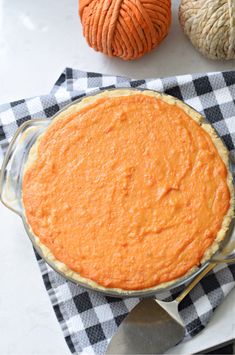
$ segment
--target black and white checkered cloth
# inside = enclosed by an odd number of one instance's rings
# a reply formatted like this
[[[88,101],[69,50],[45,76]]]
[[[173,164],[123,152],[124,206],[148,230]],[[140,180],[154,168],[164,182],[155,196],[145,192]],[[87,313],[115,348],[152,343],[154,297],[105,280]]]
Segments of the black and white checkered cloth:
[[[108,76],[95,73],[88,73],[68,68],[61,74],[49,95],[21,100],[0,106],[0,161],[16,129],[24,122],[32,118],[43,118],[50,117],[68,103],[93,91],[109,87],[138,87],[152,89],[172,95],[184,101],[206,116],[220,135],[230,151],[235,155],[235,71],[194,75],[187,75],[161,79],[132,80],[122,77]],[[140,301],[136,298],[121,299],[106,297],[99,293],[88,291],[71,283],[66,281],[49,267],[45,263],[40,257],[36,255],[47,291],[51,300],[53,307],[67,343],[72,353],[83,354],[104,354],[108,343],[119,325],[131,309]],[[186,331],[185,340],[189,339],[203,329],[207,324],[216,308],[235,285],[235,265],[231,266],[221,266],[206,276],[183,301],[180,307],[180,313],[185,325]],[[163,298],[173,298],[180,292],[179,288],[170,293],[162,295]]]

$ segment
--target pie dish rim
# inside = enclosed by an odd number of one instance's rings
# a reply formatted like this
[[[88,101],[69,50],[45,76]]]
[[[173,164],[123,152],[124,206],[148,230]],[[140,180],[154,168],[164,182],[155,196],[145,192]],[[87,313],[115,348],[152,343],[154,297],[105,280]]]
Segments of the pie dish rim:
[[[187,281],[196,274],[197,270],[200,270],[207,263],[220,247],[221,242],[225,239],[228,230],[233,218],[234,204],[234,191],[233,187],[232,176],[229,165],[229,153],[227,149],[216,132],[209,123],[205,122],[205,118],[191,107],[178,99],[163,93],[159,93],[153,90],[145,89],[119,88],[117,89],[105,90],[79,99],[68,105],[53,116],[50,126],[59,119],[63,119],[63,116],[73,112],[74,108],[78,106],[81,108],[82,104],[88,105],[100,98],[108,95],[109,97],[125,95],[138,95],[138,94],[154,96],[162,99],[170,104],[175,104],[182,108],[193,119],[209,134],[219,154],[226,166],[228,174],[227,177],[227,182],[230,192],[230,206],[228,211],[224,218],[222,227],[218,233],[216,238],[212,245],[208,248],[202,259],[199,267],[192,268],[183,276],[168,282],[162,283],[156,286],[139,290],[129,290],[104,287],[93,281],[83,277],[71,270],[63,263],[56,259],[52,253],[40,240],[32,231],[31,227],[27,221],[26,215],[24,212],[24,222],[26,229],[31,235],[31,239],[40,251],[41,256],[53,267],[58,271],[66,278],[80,285],[99,291],[119,297],[124,296],[143,296],[150,293],[155,294],[159,291],[162,292]],[[30,155],[35,149],[35,153],[41,138],[48,128],[47,126],[45,130],[37,139],[30,150],[28,158],[24,168],[24,174],[30,166],[34,158],[30,161]]]

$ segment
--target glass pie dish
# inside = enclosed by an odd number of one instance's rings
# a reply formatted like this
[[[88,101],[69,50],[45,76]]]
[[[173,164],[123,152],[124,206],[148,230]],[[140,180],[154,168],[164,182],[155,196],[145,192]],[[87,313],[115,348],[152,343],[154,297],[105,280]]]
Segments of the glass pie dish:
[[[146,297],[162,293],[164,291],[186,284],[211,262],[218,260],[224,261],[228,258],[235,247],[235,237],[233,234],[234,220],[232,220],[224,238],[220,245],[220,250],[208,261],[204,263],[188,275],[178,279],[169,286],[163,286],[153,290],[148,289],[135,291],[117,291],[107,288],[105,289],[90,285],[82,281],[78,281],[72,277],[64,273],[45,255],[37,243],[29,225],[27,222],[24,207],[22,201],[22,181],[24,172],[24,168],[28,158],[30,150],[38,138],[48,127],[54,118],[69,107],[78,103],[81,99],[75,101],[57,113],[50,119],[33,119],[22,124],[17,131],[9,146],[5,156],[1,171],[0,182],[0,198],[3,204],[21,217],[26,231],[34,247],[38,253],[50,267],[60,274],[68,280],[86,288],[101,292],[107,295],[121,297],[131,296],[132,297]],[[229,167],[232,174],[234,176],[235,166],[231,158]]]

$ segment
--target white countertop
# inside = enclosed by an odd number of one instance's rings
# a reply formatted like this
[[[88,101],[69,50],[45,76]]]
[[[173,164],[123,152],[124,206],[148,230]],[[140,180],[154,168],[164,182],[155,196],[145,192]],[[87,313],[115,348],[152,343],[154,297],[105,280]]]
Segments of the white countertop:
[[[170,34],[158,50],[135,62],[126,62],[116,59],[109,59],[89,48],[83,38],[80,24],[77,14],[77,0],[34,0],[11,1],[0,0],[0,103],[11,101],[25,97],[47,93],[63,69],[69,66],[83,70],[96,71],[104,73],[124,75],[135,78],[168,76],[178,74],[235,69],[235,62],[214,62],[206,59],[196,52],[182,33],[177,21],[177,8],[179,1],[173,1],[174,19]],[[31,246],[19,218],[0,204],[1,241],[0,256],[1,273],[0,278],[1,289],[0,296],[0,354],[19,355],[45,355],[50,354],[69,355],[69,351],[64,341],[60,328],[53,311],[40,274]],[[192,340],[175,348],[171,353],[187,354],[199,351],[229,340],[235,337],[235,317],[234,290],[216,312],[206,330]]]

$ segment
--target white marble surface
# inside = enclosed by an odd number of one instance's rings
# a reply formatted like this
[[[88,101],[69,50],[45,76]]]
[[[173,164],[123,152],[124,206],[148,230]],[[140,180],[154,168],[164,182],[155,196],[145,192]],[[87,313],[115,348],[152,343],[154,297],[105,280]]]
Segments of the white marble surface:
[[[193,48],[180,29],[178,22],[177,12],[179,0],[173,0],[173,22],[169,36],[158,49],[135,62],[125,62],[119,59],[110,59],[94,51],[88,47],[83,37],[80,22],[78,18],[77,0],[37,0],[33,1],[29,0],[0,0],[0,81],[1,85],[0,96],[0,102],[46,93],[64,68],[70,66],[85,70],[124,75],[135,78],[156,76],[160,77],[183,73],[213,71],[230,69],[235,67],[235,61],[225,62],[215,62],[204,58],[198,53]]]
[[[160,48],[142,59],[135,62],[126,62],[116,59],[109,59],[87,47],[86,43],[81,34],[81,28],[77,13],[77,0],[43,0],[39,1],[23,0],[0,0],[0,103],[48,92],[62,70],[69,66],[85,70],[124,75],[137,78],[156,76],[160,77],[186,73],[225,70],[235,68],[234,62],[214,62],[201,57],[192,47],[179,28],[177,17],[178,0],[173,1],[174,19],[170,34]],[[1,241],[0,256],[1,273],[0,278],[1,291],[0,296],[0,354],[19,355],[45,355],[49,354],[68,355],[69,353],[43,284],[35,258],[29,241],[19,218],[0,204]],[[171,353],[189,354],[231,339],[235,337],[235,306],[234,301],[235,291],[233,291],[216,313],[206,330],[192,340],[173,349]]]

